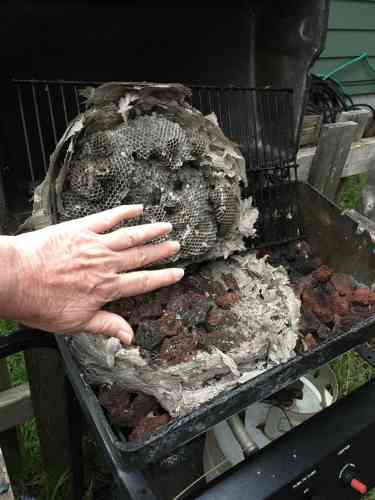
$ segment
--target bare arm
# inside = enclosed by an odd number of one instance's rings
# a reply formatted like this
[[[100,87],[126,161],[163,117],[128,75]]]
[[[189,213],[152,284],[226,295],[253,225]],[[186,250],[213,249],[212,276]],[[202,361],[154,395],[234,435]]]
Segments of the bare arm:
[[[170,241],[158,244],[144,244],[171,231],[171,224],[159,223],[117,230],[110,233],[102,234],[123,220],[138,216],[143,210],[140,205],[121,207],[73,221],[63,223],[34,232],[11,237],[0,237],[0,258],[2,262],[0,280],[0,318],[15,319],[27,325],[49,331],[70,334],[84,331],[90,333],[117,337],[124,343],[130,343],[134,334],[130,326],[121,316],[102,310],[104,304],[118,298],[141,294],[179,281],[183,275],[183,269],[167,269],[152,271],[130,271],[174,255],[179,249],[179,243]]]

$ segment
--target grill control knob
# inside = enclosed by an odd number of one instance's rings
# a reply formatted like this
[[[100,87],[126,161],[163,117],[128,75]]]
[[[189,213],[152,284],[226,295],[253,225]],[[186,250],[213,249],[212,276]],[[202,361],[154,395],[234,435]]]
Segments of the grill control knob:
[[[357,478],[356,467],[354,464],[346,464],[340,472],[339,477],[344,484],[350,487],[358,493],[362,495],[366,495],[368,491],[367,486],[361,481]]]

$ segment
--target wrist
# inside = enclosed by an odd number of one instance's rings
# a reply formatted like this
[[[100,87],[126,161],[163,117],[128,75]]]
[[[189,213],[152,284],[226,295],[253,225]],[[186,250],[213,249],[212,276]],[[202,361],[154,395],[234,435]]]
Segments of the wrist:
[[[17,319],[17,305],[19,302],[20,292],[22,288],[21,267],[21,256],[16,244],[16,236],[0,236],[0,262],[2,263],[1,267],[0,284],[0,318],[5,319]]]

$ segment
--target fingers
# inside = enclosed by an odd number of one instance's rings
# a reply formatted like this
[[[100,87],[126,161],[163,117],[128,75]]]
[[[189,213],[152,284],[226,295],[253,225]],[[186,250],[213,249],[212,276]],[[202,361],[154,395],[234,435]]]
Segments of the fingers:
[[[100,237],[103,243],[109,248],[114,251],[118,251],[125,250],[129,248],[141,245],[156,238],[166,235],[172,230],[172,225],[167,222],[156,223],[141,225],[128,228],[119,229],[110,233],[102,235]]]
[[[118,338],[123,344],[131,344],[134,334],[132,329],[125,319],[118,315],[107,311],[100,310],[95,315],[87,324],[85,327],[85,332],[95,335],[101,335]]]
[[[119,275],[117,282],[115,284],[116,288],[114,294],[114,299],[118,299],[122,297],[128,297],[141,294],[146,293],[165,286],[171,285],[181,280],[184,275],[184,270],[179,268],[171,268],[169,269],[151,271],[144,271],[134,272],[122,275]]]
[[[122,221],[134,218],[142,214],[143,210],[143,205],[123,205],[115,208],[81,218],[70,222],[73,224],[78,224],[82,227],[97,233],[101,233],[110,229]]]
[[[132,270],[141,268],[170,257],[176,254],[180,249],[180,244],[176,241],[168,241],[160,244],[151,245],[146,245],[141,247],[137,247],[117,253],[116,260],[117,258],[117,272],[126,272]]]

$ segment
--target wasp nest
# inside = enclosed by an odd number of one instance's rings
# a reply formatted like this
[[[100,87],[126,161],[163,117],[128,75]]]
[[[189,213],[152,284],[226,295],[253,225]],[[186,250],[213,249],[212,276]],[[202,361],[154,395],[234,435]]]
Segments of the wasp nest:
[[[184,264],[220,256],[226,257],[235,251],[244,249],[244,238],[254,235],[254,226],[258,211],[252,206],[251,199],[241,199],[240,183],[247,185],[245,162],[237,146],[226,137],[218,126],[215,114],[205,116],[189,104],[190,91],[182,85],[130,84],[113,83],[104,85],[92,91],[88,98],[86,111],[72,123],[60,141],[52,157],[50,169],[46,182],[51,189],[49,196],[54,198],[55,219],[63,221],[91,214],[123,204],[141,203],[145,206],[144,214],[136,220],[124,223],[128,225],[165,221],[171,222],[174,229],[171,237],[181,243],[181,252],[174,258]]]

